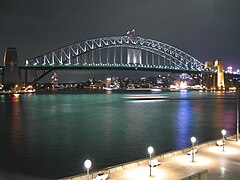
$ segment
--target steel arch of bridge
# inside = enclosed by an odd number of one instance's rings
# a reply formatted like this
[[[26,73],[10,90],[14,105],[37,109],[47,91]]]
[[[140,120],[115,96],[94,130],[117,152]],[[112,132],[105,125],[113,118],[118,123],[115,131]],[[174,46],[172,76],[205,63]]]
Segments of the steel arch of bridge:
[[[106,68],[104,69],[116,67],[120,69],[124,67],[125,69],[135,67],[145,68],[150,69],[150,68],[163,70],[168,69],[180,71],[192,71],[201,72],[206,71],[204,64],[195,58],[191,56],[185,52],[177,48],[167,44],[155,40],[139,37],[119,36],[114,37],[106,37],[88,40],[75,43],[55,50],[34,58],[29,59],[25,61],[25,67],[34,68],[58,68],[62,69],[66,68],[77,67],[82,68],[86,67]],[[87,53],[89,53],[103,49],[110,48],[118,48],[120,47],[138,49],[153,53],[154,54],[161,58],[161,63],[147,63],[147,62],[140,64],[130,64],[122,60],[117,63],[115,61],[108,61],[104,63],[101,60],[101,58],[95,59],[90,63],[79,59],[80,57]]]

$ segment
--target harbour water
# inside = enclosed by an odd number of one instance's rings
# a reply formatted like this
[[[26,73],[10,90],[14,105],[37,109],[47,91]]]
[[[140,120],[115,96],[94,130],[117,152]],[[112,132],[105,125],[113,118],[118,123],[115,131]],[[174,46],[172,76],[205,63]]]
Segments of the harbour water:
[[[191,145],[190,140],[191,136],[195,136],[198,143],[221,137],[221,131],[223,128],[227,130],[227,135],[236,133],[236,102],[235,93],[223,92],[205,92],[193,91],[171,92],[160,92],[169,98],[158,100],[128,100],[124,98],[130,92],[124,91],[125,92],[115,91],[111,92],[105,91],[74,91],[72,92],[61,92],[37,94],[5,95],[0,95],[0,179],[4,179],[4,177],[17,177],[24,179],[38,179],[42,178],[47,179],[54,179],[73,175],[85,172],[83,165],[84,161],[88,158],[93,162],[91,169],[94,170],[142,158],[148,156],[147,151],[148,146],[153,146],[156,154],[186,147]]]

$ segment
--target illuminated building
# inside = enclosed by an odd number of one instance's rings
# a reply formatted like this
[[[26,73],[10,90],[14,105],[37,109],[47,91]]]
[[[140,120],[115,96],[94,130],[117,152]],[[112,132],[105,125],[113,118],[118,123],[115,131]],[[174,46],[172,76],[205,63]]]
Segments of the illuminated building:
[[[232,74],[233,73],[233,69],[230,65],[228,68],[227,66],[227,72]]]
[[[56,72],[54,72],[52,78],[52,87],[54,88],[58,88],[59,86],[58,81],[58,77]]]

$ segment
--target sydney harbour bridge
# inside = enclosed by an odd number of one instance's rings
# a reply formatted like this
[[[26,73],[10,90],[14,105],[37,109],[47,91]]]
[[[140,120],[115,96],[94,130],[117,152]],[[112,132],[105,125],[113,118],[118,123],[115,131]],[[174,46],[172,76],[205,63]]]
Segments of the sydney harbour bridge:
[[[210,62],[206,63],[201,62],[189,54],[177,48],[162,42],[137,36],[112,36],[86,40],[74,43],[57,49],[36,57],[25,60],[25,64],[21,66],[18,63],[17,53],[13,48],[5,52],[4,59],[4,66],[1,67],[5,82],[9,82],[15,78],[14,83],[19,82],[31,83],[32,84],[37,82],[42,78],[54,70],[119,70],[142,71],[170,72],[175,73],[187,73],[193,77],[194,76],[202,85],[213,86],[224,86],[224,72],[221,62],[214,65]]]

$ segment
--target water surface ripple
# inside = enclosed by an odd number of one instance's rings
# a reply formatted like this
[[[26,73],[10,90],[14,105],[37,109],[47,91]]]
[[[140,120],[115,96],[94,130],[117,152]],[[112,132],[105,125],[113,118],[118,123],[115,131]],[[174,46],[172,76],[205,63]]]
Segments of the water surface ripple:
[[[190,146],[190,137],[194,135],[197,139],[197,143],[221,137],[221,129],[225,128],[228,134],[235,133],[236,109],[236,99],[234,93],[212,92],[164,92],[170,99],[154,101],[130,101],[122,98],[129,94],[120,92],[114,93],[87,93],[80,91],[77,93],[64,93],[21,95],[17,96],[11,95],[1,95],[0,98],[0,155],[1,159],[0,168],[0,177],[10,177],[10,174],[23,175],[22,179],[25,179],[24,175],[41,178],[58,178],[78,174],[84,172],[83,162],[87,157],[93,161],[92,170],[114,165],[141,158],[147,157],[147,147],[151,145],[157,154],[185,147]]]

